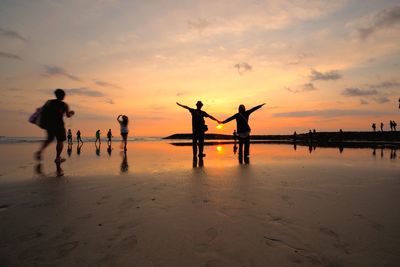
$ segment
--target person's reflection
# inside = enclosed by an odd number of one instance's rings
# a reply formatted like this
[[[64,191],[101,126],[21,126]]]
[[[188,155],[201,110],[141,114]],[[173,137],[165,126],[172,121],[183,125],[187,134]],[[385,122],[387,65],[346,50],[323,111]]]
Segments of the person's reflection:
[[[204,165],[204,157],[199,157],[199,159],[196,158],[198,157],[193,157],[193,163],[192,161],[193,165],[192,163],[193,168],[199,167],[203,167]]]
[[[309,153],[311,154],[313,149],[312,144],[309,144]]]
[[[101,143],[97,144],[97,142],[95,143],[96,149],[96,155],[99,156],[100,156],[100,153]]]
[[[339,147],[339,151],[341,155],[342,153],[344,149],[344,148],[343,144],[340,144]]]
[[[238,148],[237,143],[235,142],[233,147],[233,151],[235,155],[236,155]]]
[[[110,142],[107,149],[108,155],[111,156],[112,151],[111,142]]]
[[[244,160],[242,156],[241,157],[239,153],[238,161],[239,159],[239,164],[249,164],[250,162],[250,157],[244,157]]]
[[[56,163],[56,176],[59,177],[64,176],[64,172],[62,168],[61,167],[61,163]]]
[[[380,155],[382,159],[384,155],[384,147],[381,147],[381,152]]]
[[[376,148],[374,146],[373,149],[372,155],[375,156],[376,156]]]
[[[396,148],[392,148],[391,150],[390,159],[396,159],[397,157]]]
[[[80,155],[81,153],[81,149],[83,145],[83,141],[82,143],[78,142],[77,147],[77,155]]]
[[[39,164],[35,165],[35,173],[38,175],[42,175],[40,176],[46,177],[46,176],[43,171],[43,165],[41,163],[37,163]],[[61,163],[57,162],[59,163],[55,163],[56,165],[56,176],[59,177],[64,176],[64,172],[62,168],[61,167]]]
[[[128,172],[129,167],[127,157],[127,151],[125,150],[123,151],[121,151],[122,162],[121,163],[120,169],[121,173],[125,173]]]
[[[295,141],[293,144],[293,148],[296,152],[297,148],[297,143]]]
[[[72,151],[72,144],[68,144],[67,151],[68,157],[71,157]]]

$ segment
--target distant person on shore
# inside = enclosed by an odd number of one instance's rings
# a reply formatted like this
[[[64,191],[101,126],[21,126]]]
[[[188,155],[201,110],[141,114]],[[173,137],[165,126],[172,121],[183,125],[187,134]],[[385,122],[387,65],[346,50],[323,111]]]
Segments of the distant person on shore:
[[[235,119],[236,121],[237,127],[237,131],[239,142],[239,159],[240,163],[243,156],[243,145],[244,147],[244,156],[247,164],[247,159],[249,158],[250,148],[250,135],[251,129],[248,123],[248,121],[250,114],[259,109],[266,104],[264,103],[260,105],[258,105],[248,110],[247,111],[245,107],[243,104],[239,105],[238,109],[238,113],[237,113],[221,122],[222,123],[224,124]]]
[[[101,142],[100,135],[101,135],[100,130],[97,130],[95,134],[96,139],[95,142],[96,144],[98,140],[100,146]]]
[[[47,132],[47,138],[42,144],[39,150],[35,153],[35,157],[37,160],[41,160],[43,150],[56,138],[57,142],[56,149],[56,154],[55,163],[58,164],[66,160],[60,157],[64,146],[64,142],[66,139],[66,132],[63,119],[64,114],[68,117],[74,116],[74,111],[70,110],[68,105],[64,102],[65,94],[64,90],[60,89],[56,89],[54,93],[57,99],[48,100],[45,105],[42,115],[42,121],[43,125]]]
[[[372,123],[372,128],[374,133],[376,130],[376,123]]]
[[[128,131],[128,126],[129,120],[127,116],[125,115],[120,114],[119,116],[118,114],[117,121],[119,122],[120,126],[120,132],[122,139],[121,148],[123,144],[124,151],[128,150],[127,149],[127,141],[129,130]]]
[[[393,130],[396,131],[397,124],[393,119]]]
[[[382,122],[381,121],[380,126],[381,132],[383,132],[384,123]]]
[[[110,147],[112,140],[112,136],[113,138],[112,133],[111,129],[110,128],[107,133],[108,144]]]
[[[81,133],[79,129],[76,134],[77,138],[77,141],[78,145],[80,143],[84,144],[83,143],[81,136]]]
[[[68,129],[67,136],[69,146],[70,145],[72,145],[72,134],[71,129]]]
[[[391,119],[389,123],[390,129],[390,131],[393,131],[393,123]]]
[[[297,133],[298,132],[294,131],[293,136],[293,141],[296,142],[297,140]]]
[[[204,117],[209,118],[219,123],[219,120],[218,120],[201,109],[203,105],[202,101],[197,101],[196,105],[196,109],[191,108],[185,105],[183,105],[177,102],[176,104],[181,107],[187,109],[191,113],[192,119],[192,142],[193,158],[195,158],[198,151],[198,157],[201,158],[205,156],[203,152],[204,146],[204,142],[205,132],[209,129],[205,124]]]

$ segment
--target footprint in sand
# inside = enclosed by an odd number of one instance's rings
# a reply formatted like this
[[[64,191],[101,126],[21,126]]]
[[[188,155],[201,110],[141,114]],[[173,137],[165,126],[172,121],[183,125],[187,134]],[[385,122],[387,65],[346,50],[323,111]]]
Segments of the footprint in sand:
[[[351,254],[346,245],[341,240],[338,234],[332,230],[328,228],[319,228],[319,231],[324,234],[327,235],[335,240],[334,244],[333,245],[334,247],[339,249],[343,251],[343,252],[347,254]]]
[[[77,248],[80,242],[78,241],[71,241],[73,242],[68,242],[61,245],[57,247],[57,250],[58,254],[57,258],[62,258],[68,255],[69,255],[70,252]]]
[[[137,237],[134,235],[130,235],[121,240],[119,244],[118,245],[118,249],[125,250],[130,250],[134,248],[138,243]]]
[[[206,235],[210,238],[209,242],[213,241],[218,235],[218,231],[214,228],[212,227],[206,230]]]

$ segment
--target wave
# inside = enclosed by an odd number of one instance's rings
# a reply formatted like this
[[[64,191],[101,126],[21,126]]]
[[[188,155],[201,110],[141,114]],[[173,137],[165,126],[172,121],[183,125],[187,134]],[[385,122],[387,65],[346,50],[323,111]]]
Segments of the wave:
[[[45,137],[18,137],[0,136],[0,144],[4,144],[23,143],[37,143],[41,142],[45,140]],[[160,137],[128,137],[128,141],[133,142],[149,142],[160,141],[163,139]],[[82,138],[83,142],[94,142],[96,138],[88,137],[84,137]],[[119,137],[116,137],[111,140],[115,141],[119,141],[123,140]],[[102,143],[103,142],[107,142],[107,138],[101,138]],[[76,142],[75,137],[72,141]]]

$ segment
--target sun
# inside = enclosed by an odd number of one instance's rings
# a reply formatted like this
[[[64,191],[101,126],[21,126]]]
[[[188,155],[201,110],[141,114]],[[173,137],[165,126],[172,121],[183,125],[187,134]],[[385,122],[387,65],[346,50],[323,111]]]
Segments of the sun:
[[[219,130],[223,129],[223,124],[219,124],[215,127]]]

